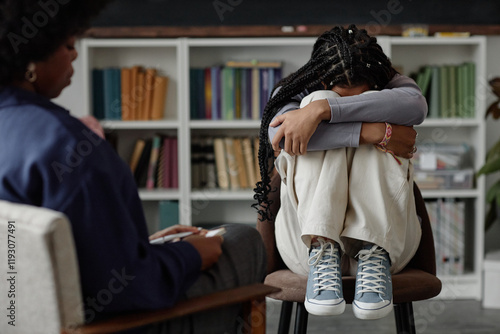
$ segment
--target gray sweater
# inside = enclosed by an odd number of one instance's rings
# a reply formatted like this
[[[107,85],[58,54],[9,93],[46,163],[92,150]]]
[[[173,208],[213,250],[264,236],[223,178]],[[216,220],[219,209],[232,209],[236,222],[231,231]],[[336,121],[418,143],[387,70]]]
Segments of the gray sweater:
[[[421,124],[427,115],[428,107],[425,99],[416,83],[409,77],[397,74],[387,85],[383,90],[374,93],[327,99],[331,109],[331,117],[329,122],[324,121],[320,123],[316,131],[311,138],[308,144],[308,151],[326,150],[344,147],[358,147],[362,123],[389,122],[387,123],[409,126]],[[293,101],[281,108],[275,117],[289,111],[299,109],[300,101],[311,92],[306,90],[293,98]],[[271,142],[279,127],[269,127],[268,133]],[[283,148],[284,140],[279,144]]]

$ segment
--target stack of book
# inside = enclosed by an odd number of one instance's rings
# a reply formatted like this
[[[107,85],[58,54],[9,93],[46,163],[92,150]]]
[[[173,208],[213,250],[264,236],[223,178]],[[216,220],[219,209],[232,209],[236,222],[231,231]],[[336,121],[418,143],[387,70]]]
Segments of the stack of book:
[[[148,189],[163,188],[167,189],[172,188],[178,188],[178,159],[177,138],[168,136],[156,135],[152,138],[140,139],[136,141],[132,156],[130,160],[130,167],[133,173],[138,187]]]
[[[233,120],[237,119],[260,120],[263,110],[275,85],[282,78],[282,62],[243,62],[231,61],[222,66],[215,66],[204,68],[190,68],[190,119]]]
[[[258,165],[258,138],[246,137],[204,137],[202,138],[193,138],[192,143],[192,186],[194,189],[211,188],[219,188],[225,190],[254,189],[255,185],[260,179],[260,175]]]
[[[433,65],[425,66],[417,73],[411,75],[421,89],[423,94],[427,99],[429,110],[428,117],[433,118],[473,118],[475,114],[475,64],[470,62],[457,65],[445,65],[437,66]]]
[[[94,116],[99,119],[114,120],[159,120],[163,118],[165,107],[168,84],[168,77],[158,75],[157,70],[152,68],[144,68],[140,66],[135,66],[131,68],[115,68],[93,69],[92,74],[92,87]]]
[[[438,199],[434,201],[427,201],[426,206],[431,223],[435,245],[437,273],[439,275],[460,275],[464,273],[465,239],[465,201],[456,201],[452,199]]]

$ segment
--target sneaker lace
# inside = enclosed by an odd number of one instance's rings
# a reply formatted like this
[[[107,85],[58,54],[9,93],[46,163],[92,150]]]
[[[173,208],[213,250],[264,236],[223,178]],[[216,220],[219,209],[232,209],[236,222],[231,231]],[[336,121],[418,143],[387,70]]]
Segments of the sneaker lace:
[[[318,238],[321,247],[312,249],[312,255],[309,259],[309,264],[315,268],[314,274],[318,276],[314,278],[314,288],[315,286],[314,292],[325,290],[330,290],[340,292],[340,287],[341,285],[339,281],[340,276],[339,251],[331,242],[325,242],[322,238]]]
[[[375,245],[370,249],[359,250],[358,256],[361,261],[363,261],[358,264],[363,267],[358,271],[360,276],[357,279],[359,288],[358,293],[374,292],[385,296],[385,288],[386,290],[385,281],[386,274],[382,271],[386,270],[386,266],[382,264],[386,257],[386,251],[382,248],[376,245]]]

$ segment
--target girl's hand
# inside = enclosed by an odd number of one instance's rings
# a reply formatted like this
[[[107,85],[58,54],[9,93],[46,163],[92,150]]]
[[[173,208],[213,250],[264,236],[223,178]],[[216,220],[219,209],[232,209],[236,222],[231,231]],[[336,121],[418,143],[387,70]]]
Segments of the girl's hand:
[[[206,235],[206,230],[201,230],[197,227],[193,226],[179,225],[174,225],[163,230],[156,232],[149,237],[149,240],[157,239],[158,238],[173,234],[185,232],[191,232],[194,234]]]
[[[392,135],[386,148],[391,151],[397,156],[408,159],[411,159],[413,156],[417,133],[412,126],[392,125]],[[378,144],[384,138],[385,132],[385,123],[363,123],[362,126],[359,144]]]
[[[281,151],[279,144],[284,136],[284,150],[291,155],[302,155],[307,153],[307,146],[310,139],[316,130],[321,120],[330,120],[330,107],[326,99],[322,99],[310,103],[302,109],[292,110],[275,118],[270,124],[271,127],[275,127],[280,126],[272,141],[273,150],[277,151]]]
[[[392,135],[390,140],[387,146],[387,149],[392,151],[396,155],[403,158],[409,159],[413,158],[415,151],[415,146],[417,133],[412,126],[392,125]]]

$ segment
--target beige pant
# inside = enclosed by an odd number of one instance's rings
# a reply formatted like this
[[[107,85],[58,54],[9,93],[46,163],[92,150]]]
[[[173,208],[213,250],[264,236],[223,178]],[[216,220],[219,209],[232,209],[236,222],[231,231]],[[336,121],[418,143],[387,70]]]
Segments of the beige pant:
[[[343,272],[353,274],[357,268],[353,258],[360,249],[364,240],[382,246],[389,254],[391,261],[391,272],[395,273],[403,269],[416,252],[420,241],[421,230],[415,207],[413,192],[413,167],[409,160],[401,159],[401,166],[392,155],[383,152],[370,145],[364,145],[358,148],[345,148],[325,151],[309,152],[305,155],[293,157],[282,150],[275,163],[282,180],[281,187],[281,206],[276,218],[276,241],[278,249],[286,265],[293,271],[299,274],[308,275],[308,252],[310,245],[311,236],[321,236],[329,238],[339,243],[344,253],[348,255],[343,257]]]

